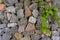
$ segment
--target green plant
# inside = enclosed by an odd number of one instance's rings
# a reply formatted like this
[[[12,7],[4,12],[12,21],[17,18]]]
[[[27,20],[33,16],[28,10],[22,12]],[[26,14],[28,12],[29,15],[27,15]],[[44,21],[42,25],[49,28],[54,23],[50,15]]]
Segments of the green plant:
[[[58,13],[57,15],[58,9],[58,8],[54,6],[51,5],[50,7],[45,7],[41,8],[41,14],[40,18],[42,21],[41,28],[40,26],[40,31],[46,35],[49,36],[51,35],[51,32],[48,27],[49,25],[49,21],[47,24],[47,18],[48,20],[49,16],[53,17],[53,20],[58,21],[59,17],[58,19]],[[42,5],[45,6],[46,2],[42,0],[39,0],[39,3],[42,7]],[[43,4],[43,2],[44,2],[44,3]],[[60,23],[59,22],[59,24],[60,24]]]
[[[39,0],[39,5],[43,6],[44,4],[45,6],[45,2],[43,0]]]

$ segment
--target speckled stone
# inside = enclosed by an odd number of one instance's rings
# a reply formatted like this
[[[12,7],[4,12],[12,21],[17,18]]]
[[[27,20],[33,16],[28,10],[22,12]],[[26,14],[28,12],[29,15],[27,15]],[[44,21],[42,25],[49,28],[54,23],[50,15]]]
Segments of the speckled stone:
[[[14,6],[10,6],[6,8],[7,13],[8,12],[15,13],[15,10]]]
[[[19,9],[17,12],[17,17],[19,18],[23,18],[24,16],[23,10],[24,11],[23,9]]]
[[[32,23],[36,23],[36,17],[35,19],[32,15],[29,19],[29,22]]]

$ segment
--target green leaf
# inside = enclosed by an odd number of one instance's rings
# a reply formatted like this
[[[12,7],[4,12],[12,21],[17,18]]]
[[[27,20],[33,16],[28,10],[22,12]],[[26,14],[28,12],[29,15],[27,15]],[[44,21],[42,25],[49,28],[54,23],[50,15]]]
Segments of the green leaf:
[[[51,35],[51,31],[49,29],[45,29],[43,32],[45,35],[50,36]]]
[[[49,10],[49,13],[52,17],[53,15],[53,11],[51,10]]]
[[[54,7],[54,11],[58,11],[58,8],[56,7]]]
[[[42,16],[40,17],[43,22],[44,20],[45,22],[46,18]]]

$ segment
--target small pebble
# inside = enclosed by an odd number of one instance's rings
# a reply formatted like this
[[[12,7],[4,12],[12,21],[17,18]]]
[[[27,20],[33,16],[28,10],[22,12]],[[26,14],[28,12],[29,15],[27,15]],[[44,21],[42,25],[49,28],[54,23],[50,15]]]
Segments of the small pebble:
[[[7,13],[8,12],[15,13],[15,10],[14,6],[10,6],[6,8]]]
[[[35,18],[38,17],[39,12],[37,11],[39,10],[34,9],[32,13]]]
[[[35,30],[35,25],[30,23],[29,22],[26,28],[26,31],[30,31]]]
[[[32,23],[36,23],[36,17],[35,19],[32,15],[29,19],[29,22]]]
[[[7,26],[10,27],[14,27],[18,24],[16,23],[8,23]]]
[[[0,4],[0,11],[4,11],[5,9],[5,4]]]
[[[23,9],[19,9],[17,12],[17,17],[19,18],[23,18],[24,16],[23,10],[24,11]]]
[[[18,38],[18,40],[22,38],[23,36],[23,35],[19,33],[15,33],[14,35],[17,40]]]
[[[25,6],[25,17],[27,17],[31,16],[31,12],[28,6]]]

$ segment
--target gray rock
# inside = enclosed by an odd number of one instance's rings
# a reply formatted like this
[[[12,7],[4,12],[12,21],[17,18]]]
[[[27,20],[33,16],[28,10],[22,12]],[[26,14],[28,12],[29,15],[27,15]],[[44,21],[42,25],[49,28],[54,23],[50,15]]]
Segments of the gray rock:
[[[15,5],[13,4],[18,3],[18,0],[4,0],[5,5],[10,6]]]
[[[25,0],[24,2],[24,6],[27,6],[25,5],[29,6],[30,4],[30,0]]]
[[[22,9],[23,5],[23,3],[17,3],[15,4],[16,10],[17,12],[17,9]]]
[[[19,9],[17,12],[17,17],[19,18],[23,18],[24,16],[23,10],[24,11],[23,9]]]
[[[22,40],[31,40],[30,36],[26,36],[26,37],[19,39]]]
[[[37,17],[39,13],[37,9],[34,9],[32,13],[35,18]]]
[[[25,25],[20,25],[18,31],[20,33],[24,32],[25,30]]]
[[[0,24],[0,29],[3,28],[7,27],[6,26],[6,24]]]
[[[2,39],[5,40],[9,40],[11,37],[11,35],[5,33],[5,34],[2,35]]]
[[[15,10],[14,6],[10,6],[6,8],[7,13],[8,12],[15,13]]]
[[[38,5],[37,3],[34,3],[29,6],[29,7],[31,10],[36,9],[37,9]]]
[[[38,2],[38,0],[32,0],[32,3]]]
[[[40,29],[40,27],[41,21],[39,16],[37,19],[37,21],[36,28],[39,29]]]
[[[49,37],[45,36],[44,37],[43,36],[41,40],[51,40]]]
[[[26,36],[32,35],[36,32],[32,31],[28,31],[30,32],[23,32],[23,35]]]
[[[10,22],[18,22],[18,19],[16,15],[12,14],[12,16]]]
[[[16,23],[8,23],[7,26],[10,27],[14,27],[18,24]]]
[[[21,25],[27,25],[27,18],[21,18],[20,22],[18,22],[20,26]]]
[[[52,30],[57,30],[58,28],[58,24],[56,23],[54,24],[52,24]]]
[[[52,36],[52,40],[60,40],[60,37],[58,36]]]
[[[57,31],[52,31],[52,35],[55,36],[59,36],[59,32]]]
[[[34,34],[32,35],[31,36],[32,40],[39,40],[40,39],[40,35]]]
[[[16,26],[8,29],[11,30],[9,32],[10,34],[14,34],[14,33],[18,32],[18,28]]]
[[[29,22],[32,23],[36,23],[36,17],[35,19],[32,15],[29,19]]]
[[[60,0],[56,0],[56,5],[59,9],[60,7]]]

